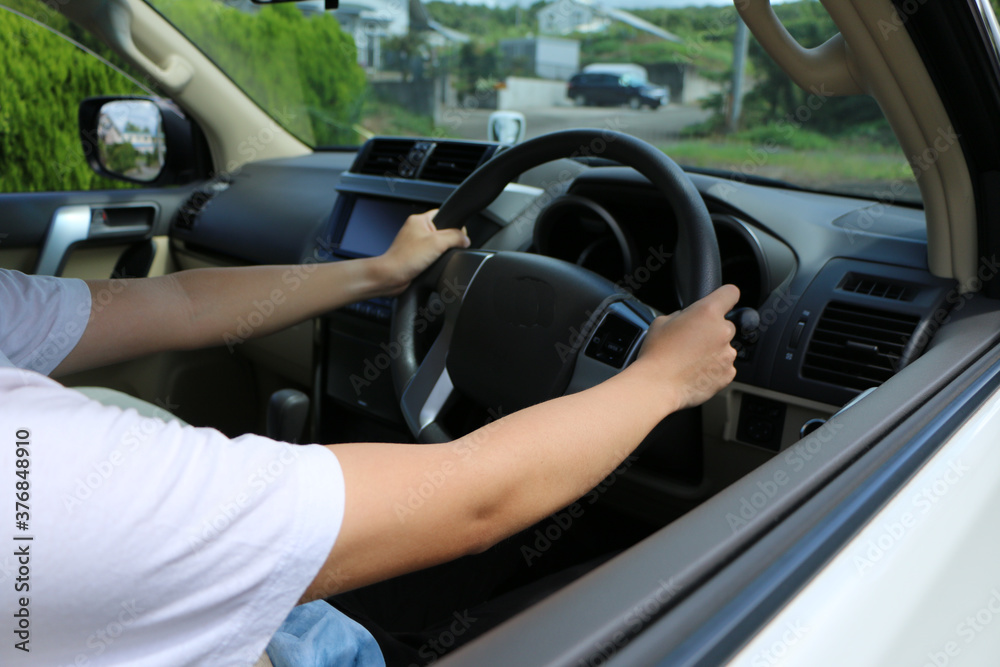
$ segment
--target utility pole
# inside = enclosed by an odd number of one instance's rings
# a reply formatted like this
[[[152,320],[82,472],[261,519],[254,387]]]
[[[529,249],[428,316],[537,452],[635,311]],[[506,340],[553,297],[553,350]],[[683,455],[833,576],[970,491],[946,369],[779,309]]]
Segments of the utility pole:
[[[746,63],[748,51],[748,29],[741,17],[737,16],[736,33],[733,46],[732,100],[727,125],[728,132],[733,133],[738,131],[742,109]]]

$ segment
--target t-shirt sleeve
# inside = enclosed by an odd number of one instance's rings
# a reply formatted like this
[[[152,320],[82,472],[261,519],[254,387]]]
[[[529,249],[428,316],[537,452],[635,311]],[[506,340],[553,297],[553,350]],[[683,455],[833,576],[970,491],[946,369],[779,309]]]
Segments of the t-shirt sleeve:
[[[17,271],[0,269],[0,364],[4,357],[14,366],[31,370],[47,375],[69,354],[79,341],[88,323],[91,306],[91,296],[87,284],[83,280],[42,276],[30,276]]]
[[[96,664],[205,665],[251,665],[324,564],[340,530],[344,508],[344,480],[338,460],[326,447],[288,445],[250,434],[231,440],[217,431],[141,417],[135,412],[99,404],[40,376],[28,384],[18,375],[4,388],[0,368],[0,392],[17,413],[0,414],[0,429],[30,431],[32,523],[32,659],[47,658],[46,664],[71,664],[80,653]],[[14,464],[2,452],[0,461],[11,476]]]

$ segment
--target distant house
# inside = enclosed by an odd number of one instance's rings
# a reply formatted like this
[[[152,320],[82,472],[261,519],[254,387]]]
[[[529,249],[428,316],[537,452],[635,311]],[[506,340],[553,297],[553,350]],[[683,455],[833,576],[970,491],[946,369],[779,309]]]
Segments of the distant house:
[[[109,145],[113,145],[123,143],[124,139],[120,131],[114,124],[111,118],[107,114],[101,113],[98,119],[98,135],[102,143]]]
[[[582,33],[603,31],[611,24],[610,19],[602,15],[591,5],[577,0],[555,0],[537,12],[539,32],[543,34],[550,34],[564,35],[576,32]]]
[[[649,22],[623,10],[607,7],[593,0],[554,0],[537,13],[539,31],[544,34],[566,35],[576,32],[584,33],[591,32],[599,32],[607,29],[614,22],[624,23],[642,31],[668,41],[683,42],[679,37]]]
[[[446,27],[431,19],[420,0],[341,0],[338,8],[333,12],[344,30],[353,36],[357,49],[357,62],[370,72],[382,69],[384,41],[388,38],[404,36],[412,31],[428,33],[428,45],[439,45],[449,42],[462,42],[470,40],[468,36]],[[323,11],[323,0],[299,3],[303,12]]]
[[[386,38],[408,34],[410,27],[410,15],[403,0],[347,0],[339,2],[339,7],[333,12],[340,23],[344,31],[352,35],[357,49],[357,62],[366,69],[376,70],[381,68],[383,42]]]
[[[469,35],[447,27],[431,18],[426,8],[421,0],[409,0],[411,30],[417,30],[426,33],[427,43],[433,46],[444,46],[450,43],[466,43],[472,39]]]
[[[504,62],[507,67],[516,66],[522,69],[524,73],[546,79],[567,80],[579,70],[580,54],[580,42],[573,40],[551,37],[526,38],[502,40],[499,45]]]

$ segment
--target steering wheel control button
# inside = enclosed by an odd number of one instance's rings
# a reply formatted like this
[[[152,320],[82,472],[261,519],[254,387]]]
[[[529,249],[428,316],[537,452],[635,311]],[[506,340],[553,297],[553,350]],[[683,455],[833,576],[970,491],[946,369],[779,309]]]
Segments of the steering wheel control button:
[[[598,328],[588,345],[585,354],[590,357],[616,368],[621,368],[627,358],[628,354],[641,332],[640,328],[633,324],[610,312]]]
[[[780,450],[782,433],[784,426],[786,408],[785,404],[772,400],[749,394],[742,394],[741,404],[737,429],[737,439],[743,442],[759,446],[775,452]]]

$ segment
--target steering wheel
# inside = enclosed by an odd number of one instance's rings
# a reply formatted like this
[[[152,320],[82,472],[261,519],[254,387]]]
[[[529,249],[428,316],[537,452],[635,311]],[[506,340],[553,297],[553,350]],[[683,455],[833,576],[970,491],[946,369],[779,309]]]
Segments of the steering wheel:
[[[636,354],[654,313],[621,288],[588,270],[560,260],[528,253],[469,250],[450,250],[397,297],[391,324],[391,340],[400,347],[390,367],[402,412],[411,431],[419,442],[445,442],[453,438],[437,419],[456,389],[496,416],[593,386],[619,372]],[[494,200],[513,179],[530,168],[560,158],[595,154],[637,169],[667,198],[679,226],[673,266],[681,306],[686,306],[710,293],[721,285],[721,260],[709,213],[696,188],[680,167],[662,152],[635,137],[609,130],[575,129],[543,135],[503,151],[474,172],[445,200],[434,220],[439,228],[458,227]],[[417,360],[416,336],[443,319],[441,330],[423,359]]]

